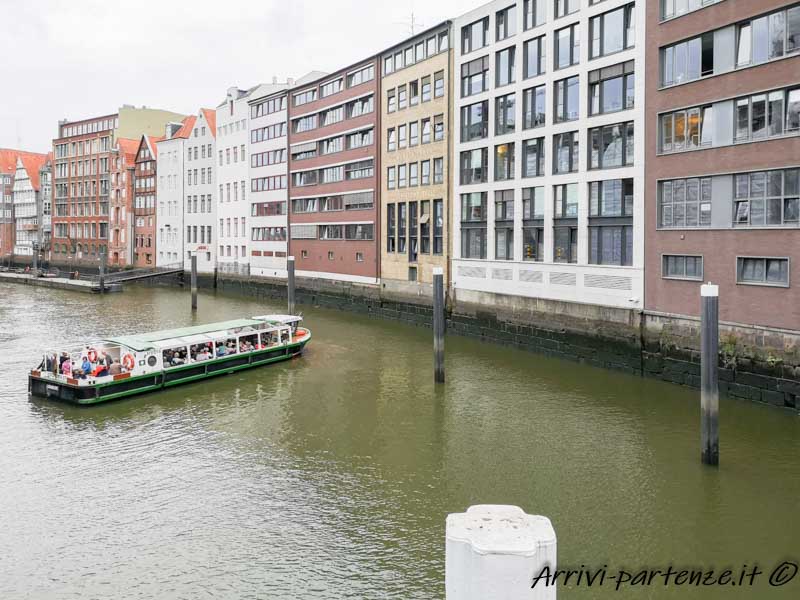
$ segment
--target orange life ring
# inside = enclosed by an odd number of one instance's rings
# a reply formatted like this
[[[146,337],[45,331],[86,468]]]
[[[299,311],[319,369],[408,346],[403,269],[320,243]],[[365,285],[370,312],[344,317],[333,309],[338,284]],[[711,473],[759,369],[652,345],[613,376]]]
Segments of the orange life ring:
[[[89,361],[93,363],[96,362],[97,358],[97,353],[96,349],[90,347],[87,353],[87,354]]]
[[[129,371],[133,369],[135,365],[135,360],[132,354],[128,353],[128,354],[124,355],[122,359],[122,365]]]

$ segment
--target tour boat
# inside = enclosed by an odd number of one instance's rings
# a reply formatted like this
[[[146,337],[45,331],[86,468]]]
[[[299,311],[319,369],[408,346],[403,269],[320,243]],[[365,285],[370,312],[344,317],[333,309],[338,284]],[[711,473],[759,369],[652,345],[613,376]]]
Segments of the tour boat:
[[[300,355],[311,338],[311,331],[299,326],[302,317],[286,315],[265,315],[250,318],[106,339],[95,343],[45,354],[38,368],[31,371],[29,377],[29,391],[31,395],[62,400],[78,404],[92,404],[200,380],[249,368],[289,359]],[[88,367],[83,371],[84,358]]]

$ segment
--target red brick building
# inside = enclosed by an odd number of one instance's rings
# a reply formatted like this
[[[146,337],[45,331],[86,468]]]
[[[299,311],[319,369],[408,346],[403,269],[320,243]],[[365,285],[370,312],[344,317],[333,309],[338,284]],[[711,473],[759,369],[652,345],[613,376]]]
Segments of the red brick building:
[[[133,234],[133,209],[135,160],[138,147],[137,141],[125,138],[120,138],[116,142],[113,152],[111,182],[109,225],[110,229],[108,263],[112,266],[122,267],[133,264],[130,242]]]
[[[700,307],[700,284],[707,280],[720,286],[720,316],[723,321],[795,330],[800,329],[800,4],[783,0],[720,1],[688,4],[696,10],[678,14],[687,4],[670,0],[647,3],[647,37],[649,43],[646,62],[647,123],[646,172],[646,309],[657,312],[698,316]]]
[[[157,142],[164,137],[142,136],[137,151],[135,161],[133,213],[134,217],[133,232],[133,248],[134,266],[139,267],[148,267],[155,266],[156,252],[156,221],[157,217],[156,204],[157,182]]]
[[[290,90],[288,103],[289,133],[288,181],[289,191],[289,254],[295,257],[298,275],[368,283],[377,283],[380,272],[378,178],[380,163],[379,133],[380,129],[378,58],[372,57],[350,67]]]

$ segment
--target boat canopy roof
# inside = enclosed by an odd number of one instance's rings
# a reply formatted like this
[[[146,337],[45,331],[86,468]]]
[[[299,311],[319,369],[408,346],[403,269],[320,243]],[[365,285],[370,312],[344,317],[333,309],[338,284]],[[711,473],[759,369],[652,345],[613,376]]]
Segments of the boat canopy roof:
[[[261,317],[252,319],[239,319],[208,324],[152,332],[140,334],[107,338],[104,342],[125,346],[135,351],[142,351],[187,343],[199,343],[221,337],[210,334],[226,332],[232,330],[252,330],[271,321],[280,324],[277,319],[269,319]]]
[[[261,321],[276,322],[284,324],[290,324],[302,321],[302,317],[300,316],[277,314],[271,314],[269,315],[255,316],[251,318]]]

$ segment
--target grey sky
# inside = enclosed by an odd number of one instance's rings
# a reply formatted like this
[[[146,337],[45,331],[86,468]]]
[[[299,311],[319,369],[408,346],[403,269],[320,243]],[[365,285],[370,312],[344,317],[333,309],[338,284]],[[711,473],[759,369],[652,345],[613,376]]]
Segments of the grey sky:
[[[50,150],[59,118],[77,119],[114,112],[122,104],[144,105],[190,114],[200,107],[215,107],[232,84],[244,88],[279,77],[298,77],[311,70],[333,71],[408,37],[412,10],[423,28],[454,17],[483,4],[485,0],[338,0],[138,0],[134,3],[103,0],[42,0],[31,2],[0,0],[0,53],[6,60],[0,71],[3,92],[0,96],[0,146],[44,152]]]

